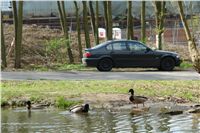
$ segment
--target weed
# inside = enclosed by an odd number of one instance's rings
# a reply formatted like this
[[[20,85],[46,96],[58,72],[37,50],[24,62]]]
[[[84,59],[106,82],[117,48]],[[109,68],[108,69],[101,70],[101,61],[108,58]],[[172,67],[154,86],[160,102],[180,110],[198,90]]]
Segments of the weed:
[[[64,63],[62,62],[66,62],[66,59],[65,61],[67,51],[66,44],[68,40],[67,40],[64,38],[57,38],[47,41],[46,42],[46,54],[47,58],[51,58],[49,57],[53,58],[54,61]]]
[[[56,106],[59,108],[65,109],[70,107],[71,106],[78,104],[80,104],[80,101],[75,101],[67,100],[63,97],[58,97],[56,100]]]
[[[9,101],[5,99],[1,99],[1,106],[3,107],[9,105],[8,102]]]
[[[31,96],[30,99],[30,101],[36,102],[36,103],[40,101],[41,101],[41,97],[37,96]]]
[[[190,62],[183,61],[180,65],[180,68],[184,69],[193,68],[193,64]]]

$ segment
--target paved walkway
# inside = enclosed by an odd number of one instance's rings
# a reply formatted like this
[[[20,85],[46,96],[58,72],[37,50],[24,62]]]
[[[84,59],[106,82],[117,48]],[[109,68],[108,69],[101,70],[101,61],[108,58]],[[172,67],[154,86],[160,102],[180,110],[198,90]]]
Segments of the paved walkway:
[[[199,74],[194,71],[180,71],[164,72],[156,71],[136,72],[80,72],[74,71],[76,72],[1,72],[1,79],[4,80],[51,80],[200,80],[200,74]]]

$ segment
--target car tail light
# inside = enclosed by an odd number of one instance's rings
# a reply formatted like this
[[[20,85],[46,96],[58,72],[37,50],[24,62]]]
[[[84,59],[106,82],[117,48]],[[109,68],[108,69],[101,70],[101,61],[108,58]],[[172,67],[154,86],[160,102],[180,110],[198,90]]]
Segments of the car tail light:
[[[85,54],[84,52],[84,57],[88,58],[89,57],[92,55],[90,52],[86,52]]]

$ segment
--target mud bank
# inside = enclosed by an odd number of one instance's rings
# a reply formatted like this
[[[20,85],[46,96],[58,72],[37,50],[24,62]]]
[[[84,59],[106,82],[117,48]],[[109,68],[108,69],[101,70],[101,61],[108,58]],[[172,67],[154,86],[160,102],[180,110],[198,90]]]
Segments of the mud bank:
[[[74,98],[68,98],[64,99],[67,101],[71,101],[83,103],[89,103],[92,110],[93,109],[105,109],[113,113],[118,112],[128,111],[132,114],[151,113],[159,113],[172,115],[176,115],[184,113],[200,113],[200,105],[197,103],[192,103],[184,99],[172,97],[148,97],[148,101],[146,102],[144,108],[143,105],[139,105],[137,109],[135,104],[131,103],[128,98],[129,98],[129,95],[125,94],[119,94],[101,93],[97,93],[95,94],[83,94],[78,97]],[[26,101],[31,99],[13,99],[2,104],[1,107],[5,108],[9,108],[22,107],[26,108]],[[42,100],[36,101],[32,101],[33,105],[40,105],[46,108],[56,108],[56,101],[51,99],[44,99]]]

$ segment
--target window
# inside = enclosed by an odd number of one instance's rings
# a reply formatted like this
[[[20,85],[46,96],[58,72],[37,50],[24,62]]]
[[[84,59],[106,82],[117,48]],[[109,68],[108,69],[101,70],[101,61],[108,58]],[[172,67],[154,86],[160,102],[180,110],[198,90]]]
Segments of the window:
[[[108,44],[106,47],[107,50],[112,50],[112,44]]]
[[[118,50],[123,51],[128,50],[125,42],[117,42],[112,44],[113,46],[113,50]]]
[[[139,43],[135,42],[134,43],[130,42],[129,41],[128,46],[131,51],[146,51],[146,47],[143,45]]]
[[[92,49],[97,49],[105,45],[107,43],[105,42],[100,44],[99,44],[91,48]]]

